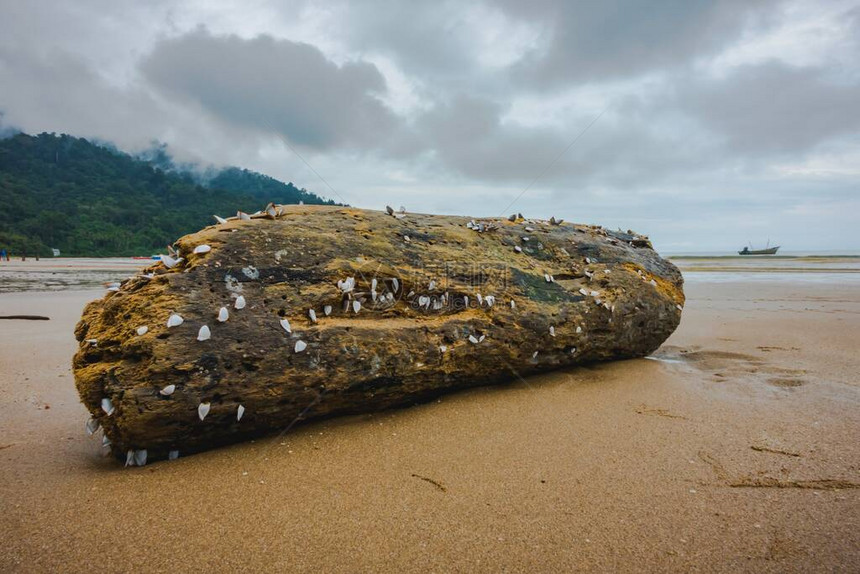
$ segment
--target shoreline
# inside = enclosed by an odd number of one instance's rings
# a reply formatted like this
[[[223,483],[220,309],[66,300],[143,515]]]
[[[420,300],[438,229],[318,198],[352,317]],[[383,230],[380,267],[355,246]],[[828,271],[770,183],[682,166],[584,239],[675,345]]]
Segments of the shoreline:
[[[841,256],[769,256],[761,258],[753,258],[738,256],[671,256],[666,258],[678,267],[688,283],[801,281],[819,284],[860,284],[860,256]],[[114,258],[58,258],[23,262],[14,260],[0,263],[0,293],[29,292],[51,292],[86,289],[96,289],[132,276],[156,261],[148,259]]]

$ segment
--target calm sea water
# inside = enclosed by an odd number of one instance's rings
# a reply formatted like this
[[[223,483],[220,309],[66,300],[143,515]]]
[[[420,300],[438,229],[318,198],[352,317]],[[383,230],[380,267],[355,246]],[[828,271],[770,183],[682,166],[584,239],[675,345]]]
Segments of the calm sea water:
[[[847,284],[860,286],[860,253],[787,253],[774,256],[744,256],[702,253],[668,255],[669,259],[681,270],[687,282],[751,282],[774,281]],[[109,284],[132,276],[153,261],[125,258],[58,258],[52,259],[0,262],[0,292],[77,290],[86,289],[105,289]]]
[[[706,253],[669,255],[668,257],[683,273],[687,281],[713,282],[736,281],[780,281],[803,282],[835,282],[860,285],[860,252],[788,252],[765,256],[744,256]]]
[[[50,258],[37,261],[32,258],[22,262],[19,258],[8,262],[0,262],[0,292],[81,290],[105,288],[111,283],[116,282],[134,275],[153,261],[127,258]]]

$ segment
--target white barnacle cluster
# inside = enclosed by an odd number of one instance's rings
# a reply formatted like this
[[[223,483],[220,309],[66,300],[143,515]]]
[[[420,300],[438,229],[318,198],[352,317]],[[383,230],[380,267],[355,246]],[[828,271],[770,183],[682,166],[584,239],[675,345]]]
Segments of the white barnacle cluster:
[[[285,205],[278,205],[270,202],[262,209],[250,214],[242,211],[237,211],[235,216],[225,218],[218,215],[213,215],[217,225],[225,225],[232,221],[245,222],[257,219],[275,219],[283,216],[287,214],[289,206]],[[303,202],[300,201],[298,205],[303,205]]]
[[[395,278],[383,280],[374,277],[366,287],[360,288],[354,277],[349,277],[337,281],[337,287],[342,296],[342,308],[344,313],[358,314],[366,303],[373,308],[387,308],[395,304],[395,294],[399,288],[399,281]],[[323,307],[324,315],[329,316],[333,310],[329,304]]]
[[[131,466],[144,466],[147,461],[147,449],[137,449],[139,450],[128,449],[127,456],[125,464],[126,467]]]
[[[466,227],[478,233],[483,233],[493,231],[499,229],[498,223],[493,222],[489,222],[485,221],[477,222],[473,219],[466,223]]]
[[[337,284],[338,288],[344,293],[348,293],[354,290],[356,283],[354,277],[349,277],[343,280],[339,280]]]
[[[479,307],[485,307],[490,308],[494,306],[496,302],[496,297],[493,295],[483,295],[477,291],[475,296]],[[512,299],[511,301],[513,309],[515,306]],[[466,306],[468,306],[468,298],[466,298]]]
[[[86,421],[85,428],[87,435],[91,437],[97,434],[99,430],[104,430],[99,421],[96,418],[92,417]],[[102,448],[106,448],[110,446],[111,442],[109,438],[103,434],[101,444]],[[110,405],[110,399],[105,398],[101,401],[103,405],[102,410],[106,410],[104,408],[105,402]],[[113,413],[114,410],[111,404],[109,416]]]
[[[414,292],[410,292],[408,296],[412,299],[413,305],[418,309],[438,311],[441,310],[449,304],[449,294],[446,292],[440,295],[418,295],[416,299]]]
[[[177,257],[175,258],[169,255],[161,255],[160,259],[166,268],[171,269],[177,266],[184,259],[181,257]]]
[[[406,214],[406,209],[404,206],[400,206],[399,210],[395,211],[391,206],[386,205],[386,211],[389,215],[394,217],[397,219],[401,219],[405,218]]]

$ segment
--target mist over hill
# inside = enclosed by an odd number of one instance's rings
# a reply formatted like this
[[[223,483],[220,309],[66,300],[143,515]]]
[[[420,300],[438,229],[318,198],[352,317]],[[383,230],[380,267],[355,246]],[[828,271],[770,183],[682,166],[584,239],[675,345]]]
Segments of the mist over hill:
[[[0,246],[15,255],[49,255],[53,247],[70,256],[104,256],[149,255],[183,235],[213,223],[212,214],[233,215],[237,210],[255,212],[270,201],[285,204],[335,204],[306,190],[259,173],[235,167],[199,170],[194,166],[174,163],[163,145],[136,156],[126,154],[106,143],[97,143],[71,136],[44,133],[34,136],[17,132],[0,140]]]

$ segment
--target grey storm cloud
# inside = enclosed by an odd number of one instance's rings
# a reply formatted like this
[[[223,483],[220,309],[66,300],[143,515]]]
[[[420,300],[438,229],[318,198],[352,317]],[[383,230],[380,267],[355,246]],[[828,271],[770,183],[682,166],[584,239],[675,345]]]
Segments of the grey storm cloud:
[[[512,75],[522,81],[540,87],[565,85],[571,81],[593,81],[646,73],[653,70],[688,64],[695,57],[712,54],[737,39],[750,27],[763,26],[776,2],[771,0],[752,2],[744,0],[725,0],[718,2],[703,0],[667,0],[659,2],[644,0],[619,0],[558,2],[547,0],[526,3],[515,0],[498,0],[498,6],[514,17],[533,21],[545,28],[546,44],[534,49],[513,66]]]
[[[160,41],[140,66],[144,77],[167,95],[195,102],[217,117],[264,132],[278,132],[294,143],[317,149],[339,146],[368,145],[395,127],[396,119],[377,97],[386,91],[385,79],[374,65],[364,62],[349,62],[339,66],[327,59],[320,50],[312,45],[274,38],[264,35],[248,40],[235,36],[214,36],[203,28],[184,35]]]
[[[565,146],[563,135],[557,129],[503,125],[502,116],[505,109],[501,104],[489,100],[460,95],[448,103],[440,105],[420,118],[416,125],[417,131],[425,137],[425,147],[433,150],[436,160],[447,168],[474,179],[497,182],[502,181],[523,182],[536,177]]]
[[[434,159],[446,168],[478,181],[525,185],[539,178],[542,182],[560,185],[566,190],[599,182],[619,186],[633,185],[644,178],[654,183],[674,173],[707,169],[723,159],[715,150],[715,141],[697,131],[687,132],[680,126],[670,134],[655,128],[652,122],[659,114],[657,101],[642,102],[635,111],[610,102],[605,111],[610,111],[605,120],[601,113],[580,114],[563,126],[527,126],[504,120],[506,106],[491,100],[460,95],[450,102],[438,106],[421,117],[416,124],[417,133],[424,135],[424,147],[433,150]]]
[[[826,140],[857,132],[860,127],[860,79],[851,80],[829,77],[825,69],[814,67],[795,67],[772,61],[759,65],[746,65],[738,68],[724,78],[691,80],[678,90],[676,105],[700,121],[708,130],[722,138],[726,152],[754,157],[760,155],[805,153]]]

